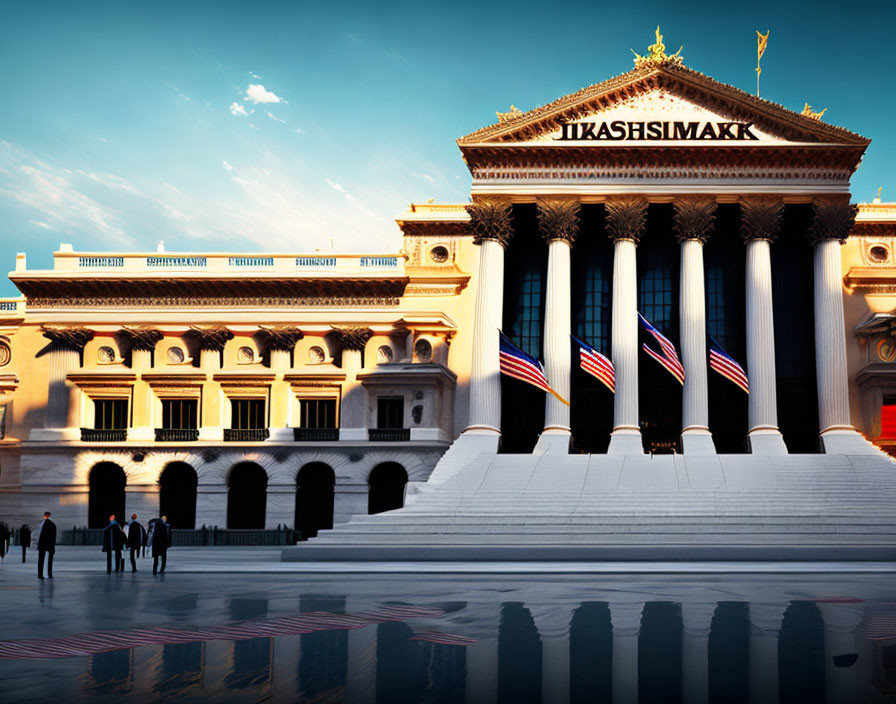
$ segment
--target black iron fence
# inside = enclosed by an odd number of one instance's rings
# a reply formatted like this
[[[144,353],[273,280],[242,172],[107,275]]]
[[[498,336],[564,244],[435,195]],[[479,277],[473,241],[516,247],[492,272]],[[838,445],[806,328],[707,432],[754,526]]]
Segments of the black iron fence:
[[[339,428],[311,428],[293,427],[294,441],[300,442],[303,441],[339,441]]]
[[[374,429],[370,428],[368,432],[369,441],[380,441],[384,442],[405,441],[410,441],[410,429]]]
[[[197,441],[199,437],[199,429],[181,429],[155,428],[155,440],[159,442],[186,442]]]
[[[127,439],[127,429],[103,429],[81,428],[81,442],[125,442]]]
[[[237,441],[247,441],[251,442],[264,441],[269,438],[270,432],[268,428],[246,429],[225,428],[223,431],[223,440],[228,442]]]
[[[279,526],[275,529],[241,530],[202,526],[197,529],[172,529],[172,546],[275,546],[292,545],[302,538],[302,533],[286,526]],[[57,544],[75,546],[102,546],[104,529],[91,529],[84,527],[72,527],[72,529],[59,531]],[[11,544],[21,545],[20,531],[14,528]]]

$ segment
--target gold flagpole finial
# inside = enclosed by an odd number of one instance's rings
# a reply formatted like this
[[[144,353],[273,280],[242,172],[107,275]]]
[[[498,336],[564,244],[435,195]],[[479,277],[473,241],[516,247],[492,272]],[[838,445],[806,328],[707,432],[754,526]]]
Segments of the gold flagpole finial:
[[[683,61],[680,55],[683,48],[683,44],[678,51],[668,56],[665,51],[666,47],[663,41],[663,36],[658,25],[655,32],[655,44],[649,46],[647,56],[642,56],[633,50],[631,50],[634,55],[634,63],[637,69],[644,66],[667,64],[683,65]]]
[[[813,119],[820,120],[828,108],[825,108],[819,112],[815,112],[809,104],[805,101],[804,107],[801,113],[803,115],[809,117]]]
[[[761,74],[761,64],[760,66],[761,59],[766,49],[766,48],[770,31],[769,29],[764,35],[758,30],[756,30],[757,36],[757,65],[756,69],[757,77],[757,87],[756,94],[758,98],[760,94],[759,87],[759,78]]]

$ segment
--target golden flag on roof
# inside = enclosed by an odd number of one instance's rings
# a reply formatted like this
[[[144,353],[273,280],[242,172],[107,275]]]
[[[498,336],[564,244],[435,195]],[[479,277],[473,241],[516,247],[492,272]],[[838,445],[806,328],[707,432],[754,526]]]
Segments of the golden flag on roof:
[[[756,29],[757,37],[757,65],[756,69],[757,75],[757,98],[759,95],[759,77],[761,74],[761,70],[760,61],[766,49],[766,48],[770,31],[769,29],[764,35]]]

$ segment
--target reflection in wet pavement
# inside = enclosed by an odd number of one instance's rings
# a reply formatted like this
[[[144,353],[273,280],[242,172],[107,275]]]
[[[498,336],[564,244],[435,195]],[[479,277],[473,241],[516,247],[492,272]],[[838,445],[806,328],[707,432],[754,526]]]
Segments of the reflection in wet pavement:
[[[896,702],[896,582],[887,573],[811,575],[762,574],[720,575],[322,575],[284,574],[227,576],[218,574],[167,575],[164,582],[72,574],[40,587],[4,578],[0,585],[4,616],[0,646],[0,702],[63,700],[134,702],[152,701],[463,702]]]

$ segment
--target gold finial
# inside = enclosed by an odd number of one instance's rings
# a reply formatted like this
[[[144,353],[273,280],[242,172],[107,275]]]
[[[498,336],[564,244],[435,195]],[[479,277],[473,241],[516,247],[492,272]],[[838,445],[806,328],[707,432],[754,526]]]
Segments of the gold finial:
[[[877,197],[873,199],[872,203],[878,204],[882,202],[882,187],[879,187]]]
[[[666,46],[663,42],[663,38],[658,24],[655,34],[656,43],[648,47],[648,55],[642,56],[633,50],[635,67],[639,68],[643,66],[660,65],[664,64],[683,65],[683,60],[680,54],[683,48],[683,44],[675,54],[669,55],[665,53]]]
[[[813,111],[811,106],[806,102],[802,111],[801,114],[805,116],[809,117],[813,119],[820,120],[828,108],[826,108],[818,112]]]
[[[517,108],[512,104],[510,107],[509,111],[505,112],[496,111],[496,114],[500,123],[514,118],[522,114],[521,110]]]

